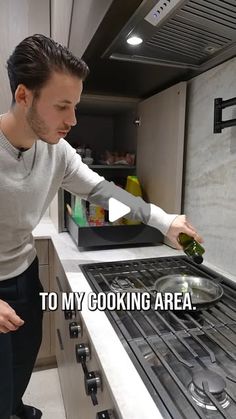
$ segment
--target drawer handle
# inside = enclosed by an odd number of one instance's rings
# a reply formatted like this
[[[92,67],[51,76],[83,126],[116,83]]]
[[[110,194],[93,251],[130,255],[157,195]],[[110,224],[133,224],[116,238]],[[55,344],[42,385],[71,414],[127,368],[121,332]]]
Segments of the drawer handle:
[[[56,281],[60,292],[63,292],[62,286],[61,285],[60,280],[58,276],[56,276]]]
[[[62,341],[61,334],[59,329],[56,329],[57,333],[58,340],[59,344],[61,350],[64,350],[64,347]]]

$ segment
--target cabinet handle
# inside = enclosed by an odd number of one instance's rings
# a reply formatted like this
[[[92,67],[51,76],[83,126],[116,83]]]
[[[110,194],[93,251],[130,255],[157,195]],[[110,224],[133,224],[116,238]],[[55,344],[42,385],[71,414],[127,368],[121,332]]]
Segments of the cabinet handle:
[[[56,281],[60,292],[63,292],[62,286],[61,285],[60,280],[58,276],[56,276]]]
[[[96,419],[110,419],[114,418],[112,410],[106,410],[98,412],[97,411]]]
[[[64,347],[62,341],[60,330],[58,328],[56,329],[59,345],[61,350],[64,350]]]

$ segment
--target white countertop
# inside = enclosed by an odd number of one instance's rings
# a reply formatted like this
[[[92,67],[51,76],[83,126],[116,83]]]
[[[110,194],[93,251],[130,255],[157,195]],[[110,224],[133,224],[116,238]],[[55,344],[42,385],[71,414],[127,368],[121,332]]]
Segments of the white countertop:
[[[149,418],[161,419],[162,416],[119,339],[104,312],[100,311],[89,311],[86,304],[87,298],[84,298],[83,309],[81,313],[89,334],[101,363],[112,393],[113,393],[121,415],[125,419],[151,419]],[[33,233],[36,239],[51,239],[62,264],[71,287],[72,291],[88,293],[92,291],[90,286],[81,271],[78,264],[89,263],[104,262],[142,258],[181,255],[183,253],[164,245],[143,247],[88,251],[80,252],[68,233],[58,233],[55,228],[50,219],[43,219],[41,223],[37,226]],[[214,269],[212,265],[204,263],[207,266]],[[218,269],[221,274],[226,274]],[[236,279],[227,274],[232,279]]]
[[[50,218],[43,218],[39,225],[34,229],[33,234],[36,239],[42,239],[44,238],[52,240],[59,257],[62,263],[66,273],[71,272],[79,272],[78,264],[89,263],[106,262],[120,260],[127,260],[131,259],[155,257],[180,255],[184,253],[171,248],[165,245],[162,245],[143,247],[125,248],[117,249],[86,251],[80,251],[68,233],[64,232],[59,234],[56,230]],[[207,262],[204,260],[203,265],[218,272],[224,276],[236,282],[236,277],[228,272]]]

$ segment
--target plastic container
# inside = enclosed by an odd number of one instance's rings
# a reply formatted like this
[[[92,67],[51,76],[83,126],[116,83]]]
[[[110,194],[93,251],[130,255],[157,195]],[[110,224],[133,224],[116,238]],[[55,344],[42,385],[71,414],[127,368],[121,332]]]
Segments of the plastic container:
[[[135,196],[139,196],[142,197],[142,191],[140,183],[137,176],[127,176],[126,187],[125,185],[125,190]],[[135,225],[140,224],[140,221],[133,220],[125,218],[123,220],[124,224],[131,225]]]
[[[125,190],[135,196],[139,196],[142,197],[142,191],[140,183],[137,176],[127,176],[126,187],[125,185]]]
[[[88,224],[86,214],[86,202],[82,199],[80,197],[76,196],[75,198],[75,202],[74,207],[72,214],[72,217],[76,223],[77,224],[82,227],[83,226],[87,226]]]
[[[95,204],[90,203],[89,206],[89,217],[88,215],[89,225],[92,226],[99,226],[104,225],[105,221],[105,209]]]

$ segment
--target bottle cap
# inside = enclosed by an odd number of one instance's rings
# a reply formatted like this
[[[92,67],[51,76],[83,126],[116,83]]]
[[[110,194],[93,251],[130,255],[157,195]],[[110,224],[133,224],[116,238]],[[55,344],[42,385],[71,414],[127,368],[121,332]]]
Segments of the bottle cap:
[[[197,256],[193,256],[193,261],[198,264],[201,264],[203,261],[203,257],[200,255],[195,255]]]

